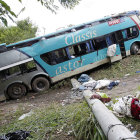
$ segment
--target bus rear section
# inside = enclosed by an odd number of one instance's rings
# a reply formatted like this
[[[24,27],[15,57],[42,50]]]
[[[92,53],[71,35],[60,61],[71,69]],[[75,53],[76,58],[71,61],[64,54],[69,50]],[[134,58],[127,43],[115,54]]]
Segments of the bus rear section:
[[[29,92],[27,91],[33,90],[37,92],[39,91],[43,91],[48,89],[50,84],[49,81],[48,76],[38,64],[36,64],[34,60],[21,52],[17,50],[10,50],[12,51],[7,51],[0,54],[0,96],[0,101],[2,101],[6,99],[18,99],[27,94]]]

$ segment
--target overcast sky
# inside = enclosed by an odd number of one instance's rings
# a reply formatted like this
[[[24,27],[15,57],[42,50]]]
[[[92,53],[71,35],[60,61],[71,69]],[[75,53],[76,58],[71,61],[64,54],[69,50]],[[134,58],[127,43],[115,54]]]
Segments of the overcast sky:
[[[63,27],[65,27],[71,24],[75,25],[101,18],[108,15],[121,12],[133,10],[139,10],[140,6],[140,0],[81,0],[80,4],[76,6],[73,10],[64,9],[64,8],[60,6],[58,12],[57,10],[57,14],[54,14],[52,13],[44,7],[36,0],[23,0],[23,2],[22,4],[17,1],[19,0],[5,0],[11,7],[13,11],[14,11],[17,15],[21,8],[25,6],[26,8],[24,12],[19,15],[18,20],[24,19],[28,17],[30,17],[31,21],[40,28],[39,29],[38,35],[43,35],[52,32],[56,31],[56,29]],[[56,1],[58,0],[54,0]]]

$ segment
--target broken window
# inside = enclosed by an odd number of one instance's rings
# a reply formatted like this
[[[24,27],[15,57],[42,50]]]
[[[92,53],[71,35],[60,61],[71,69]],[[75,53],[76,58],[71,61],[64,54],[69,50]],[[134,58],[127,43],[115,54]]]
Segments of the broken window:
[[[106,38],[104,37],[103,37],[93,40],[94,45],[94,49],[97,50],[103,49],[107,47]]]
[[[117,43],[116,38],[114,33],[113,33],[111,34],[110,34],[106,36],[106,40],[107,46],[109,46],[113,44],[116,44]]]
[[[68,60],[68,57],[66,53],[65,49],[61,49],[57,50],[43,54],[41,56],[42,59],[47,63],[51,65],[55,65],[56,64],[61,63]]]
[[[137,37],[138,33],[138,30],[136,26],[132,27],[126,29],[122,31],[123,37],[124,39],[128,39],[132,38]]]
[[[68,47],[68,52],[70,56],[70,59],[74,59],[73,58],[87,54],[89,51],[90,53],[90,46],[89,42],[85,42],[83,43],[71,46]]]

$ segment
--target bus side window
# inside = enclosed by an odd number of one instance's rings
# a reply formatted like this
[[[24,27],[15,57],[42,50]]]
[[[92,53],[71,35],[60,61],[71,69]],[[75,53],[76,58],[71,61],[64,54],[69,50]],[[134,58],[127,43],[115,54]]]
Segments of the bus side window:
[[[113,34],[111,34],[112,43],[114,44],[118,44],[117,43],[116,37],[114,32]]]
[[[86,43],[82,43],[81,45],[80,43],[80,55],[83,55],[87,53],[87,48]]]
[[[107,46],[109,46],[113,44],[114,44],[118,43],[116,41],[115,34],[114,33],[106,36],[106,40]]]
[[[112,36],[107,36],[106,38],[106,42],[108,46],[112,45],[113,43],[111,37]]]
[[[125,30],[123,30],[122,33],[124,39],[127,39],[127,31]]]
[[[20,65],[21,71],[23,73],[29,72],[33,71],[37,69],[36,67],[36,63],[35,65],[34,61],[31,61]]]
[[[68,60],[68,57],[66,53],[65,49],[59,49],[61,50],[57,50],[56,49],[55,54],[57,57],[56,61],[57,63],[61,63]]]
[[[91,52],[95,51],[93,41],[91,40],[89,41],[90,45],[90,52]]]
[[[51,65],[55,65],[56,64],[61,63],[68,60],[69,59],[66,53],[66,50],[64,49],[61,49],[57,50],[43,54],[40,56],[41,58],[42,59],[47,63]]]
[[[31,61],[26,63],[27,69],[28,70],[36,70],[36,68],[37,70],[36,65],[34,61]]]
[[[107,48],[107,45],[105,37],[101,37],[103,38],[99,38],[94,40],[95,44],[95,50],[98,50],[102,49]]]
[[[18,75],[21,74],[21,71],[19,66],[16,66],[12,67],[6,70],[6,76]]]
[[[4,71],[0,71],[0,81],[5,79],[5,75]]]
[[[77,57],[76,54],[79,52],[75,47],[77,46],[74,47],[74,46],[70,46],[68,47],[69,55],[70,55],[70,59],[73,59],[73,58]],[[75,48],[75,49],[74,49]]]
[[[71,46],[68,47],[68,51],[71,57],[71,59],[72,59],[79,56],[84,55],[88,53],[90,49],[89,46],[89,44],[88,44],[84,42],[84,43],[79,44]]]
[[[132,38],[137,37],[138,33],[138,31],[136,27],[131,27],[126,29],[127,35],[128,40],[130,38]]]

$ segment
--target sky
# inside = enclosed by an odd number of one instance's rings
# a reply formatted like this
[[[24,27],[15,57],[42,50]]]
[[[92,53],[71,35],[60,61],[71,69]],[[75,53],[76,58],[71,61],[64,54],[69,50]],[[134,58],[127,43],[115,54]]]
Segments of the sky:
[[[20,14],[16,20],[20,20],[24,19],[28,17],[31,19],[32,23],[38,26],[39,28],[37,35],[38,36],[44,35],[48,33],[54,32],[59,29],[64,28],[71,24],[76,25],[87,22],[102,18],[103,17],[108,15],[115,14],[122,12],[134,10],[140,10],[140,0],[81,0],[80,4],[75,7],[75,8],[71,10],[63,8],[60,4],[59,6],[59,10],[57,10],[57,14],[55,14],[48,10],[44,7],[36,0],[23,0],[22,4],[17,1],[19,0],[3,0],[6,2],[10,5],[12,10],[17,14],[18,14],[20,10],[24,7],[25,7],[25,11]],[[9,22],[11,26],[14,23],[10,22]],[[59,0],[54,0],[57,1]]]

